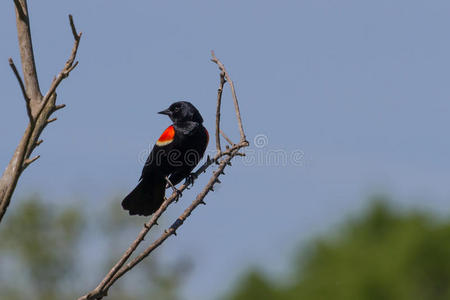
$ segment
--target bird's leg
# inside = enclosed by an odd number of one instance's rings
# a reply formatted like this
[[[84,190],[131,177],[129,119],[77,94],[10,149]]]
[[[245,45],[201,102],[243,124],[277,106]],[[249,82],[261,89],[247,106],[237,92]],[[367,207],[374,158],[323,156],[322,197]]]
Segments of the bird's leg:
[[[167,176],[165,178],[168,184],[168,187],[169,185],[172,189],[174,193],[175,192],[177,195],[175,199],[175,200],[177,203],[179,199],[182,195],[182,192],[174,186]]]
[[[189,185],[191,185],[191,188],[194,184],[194,181],[199,177],[194,173],[190,173],[186,178],[184,185],[185,184],[189,189]]]

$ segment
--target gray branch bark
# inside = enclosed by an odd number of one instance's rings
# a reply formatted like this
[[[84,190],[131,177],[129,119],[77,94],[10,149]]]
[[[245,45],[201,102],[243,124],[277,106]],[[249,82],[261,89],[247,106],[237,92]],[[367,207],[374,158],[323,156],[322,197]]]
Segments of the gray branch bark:
[[[47,93],[43,96],[40,89],[33,50],[28,8],[26,0],[14,0],[17,30],[23,77],[23,82],[12,59],[9,60],[10,65],[19,83],[24,98],[29,120],[26,130],[0,180],[0,223],[6,212],[20,176],[25,169],[32,163],[37,160],[40,156],[30,157],[35,148],[43,142],[39,139],[40,135],[46,126],[57,118],[50,119],[50,116],[56,111],[64,107],[66,105],[55,105],[56,101],[56,89],[61,82],[78,64],[75,60],[79,44],[81,37],[81,33],[78,34],[74,25],[72,16],[69,15],[71,29],[75,40],[70,57],[63,68],[53,81],[50,88]]]

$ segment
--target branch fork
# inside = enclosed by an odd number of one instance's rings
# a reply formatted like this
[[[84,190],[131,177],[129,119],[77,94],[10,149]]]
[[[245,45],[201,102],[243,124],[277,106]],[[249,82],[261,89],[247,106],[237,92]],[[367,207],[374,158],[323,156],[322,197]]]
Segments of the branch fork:
[[[0,180],[0,222],[5,214],[16,186],[19,178],[25,168],[37,160],[40,156],[30,157],[34,149],[43,142],[38,138],[48,124],[57,120],[56,118],[49,118],[54,112],[64,107],[64,104],[59,105],[55,105],[56,99],[56,90],[61,81],[68,76],[73,69],[77,66],[78,62],[74,63],[82,33],[77,33],[73,20],[73,16],[69,15],[69,19],[71,30],[75,40],[70,57],[61,71],[55,78],[46,94],[42,97],[38,80],[32,44],[30,25],[27,4],[27,0],[14,0],[16,15],[16,20],[23,76],[23,80],[18,71],[12,58],[9,58],[9,64],[19,84],[26,105],[26,109],[29,121],[26,130]]]

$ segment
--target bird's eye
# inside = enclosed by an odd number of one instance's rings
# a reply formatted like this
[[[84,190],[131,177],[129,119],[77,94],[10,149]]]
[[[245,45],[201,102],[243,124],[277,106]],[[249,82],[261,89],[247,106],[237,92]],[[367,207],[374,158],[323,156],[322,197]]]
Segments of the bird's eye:
[[[181,109],[179,107],[175,107],[173,110],[175,112],[177,112]]]

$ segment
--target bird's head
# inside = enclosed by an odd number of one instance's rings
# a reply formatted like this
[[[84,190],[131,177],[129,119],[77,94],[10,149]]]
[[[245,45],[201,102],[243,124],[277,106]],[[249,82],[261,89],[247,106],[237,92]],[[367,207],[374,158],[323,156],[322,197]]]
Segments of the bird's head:
[[[190,102],[184,101],[180,101],[174,103],[167,109],[158,113],[161,114],[168,115],[174,123],[192,121],[192,122],[203,123],[203,119],[198,110]]]

